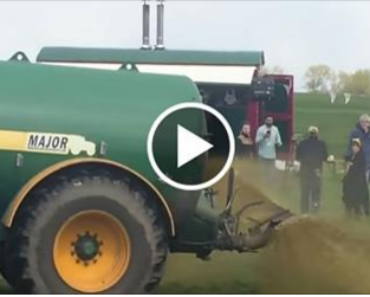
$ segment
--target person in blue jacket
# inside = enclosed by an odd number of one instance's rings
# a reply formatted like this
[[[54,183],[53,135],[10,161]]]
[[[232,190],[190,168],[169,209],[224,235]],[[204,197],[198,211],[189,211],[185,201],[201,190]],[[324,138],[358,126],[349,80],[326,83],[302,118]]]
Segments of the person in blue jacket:
[[[362,146],[362,150],[364,154],[365,158],[366,166],[366,180],[369,181],[370,173],[370,117],[368,114],[365,114],[361,115],[358,122],[355,127],[351,132],[349,136],[348,146],[347,150],[345,154],[345,160],[349,159],[352,154],[352,148],[353,140],[359,139],[361,142]]]

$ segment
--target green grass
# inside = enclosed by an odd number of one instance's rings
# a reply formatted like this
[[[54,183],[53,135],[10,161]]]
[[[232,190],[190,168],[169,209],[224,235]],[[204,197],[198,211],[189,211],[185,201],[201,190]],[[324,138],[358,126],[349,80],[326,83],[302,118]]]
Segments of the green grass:
[[[330,104],[330,99],[328,95],[302,94],[297,94],[296,97],[295,132],[305,134],[309,125],[315,125],[319,127],[320,131],[320,136],[327,141],[328,147],[331,152],[338,156],[342,156],[344,152],[348,139],[348,135],[362,113],[370,113],[370,98],[366,98],[353,96],[350,103],[347,105],[344,104],[344,98],[338,95],[338,98],[334,104]]]
[[[255,266],[264,254],[242,254],[226,252],[215,252],[211,261],[207,262],[196,259],[194,255],[170,255],[167,273],[157,293],[239,293],[243,294],[250,293],[257,293],[261,291],[258,277],[255,271]],[[309,94],[297,94],[296,99],[296,132],[304,133],[309,125],[315,125],[319,127],[321,137],[327,141],[329,151],[338,157],[342,156],[345,149],[349,132],[353,127],[361,113],[370,112],[370,98],[353,97],[349,105],[344,105],[344,98],[339,97],[336,103],[331,105],[329,96]],[[335,216],[342,212],[340,178],[333,175],[329,168],[326,169],[324,182],[322,214]],[[288,181],[285,189],[272,198],[285,207],[298,211],[299,195],[296,177],[292,176]],[[10,290],[4,286],[3,293]]]

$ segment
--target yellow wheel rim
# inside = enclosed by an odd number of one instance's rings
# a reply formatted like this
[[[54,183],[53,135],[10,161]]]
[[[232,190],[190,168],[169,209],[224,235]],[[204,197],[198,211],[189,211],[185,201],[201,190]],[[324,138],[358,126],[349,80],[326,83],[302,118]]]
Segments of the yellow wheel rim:
[[[56,237],[54,244],[53,256],[56,269],[60,276],[67,285],[76,290],[85,293],[96,293],[105,291],[117,284],[127,271],[129,264],[131,252],[131,247],[128,234],[121,222],[111,215],[105,212],[99,211],[86,211],[77,214],[69,219],[61,228]]]

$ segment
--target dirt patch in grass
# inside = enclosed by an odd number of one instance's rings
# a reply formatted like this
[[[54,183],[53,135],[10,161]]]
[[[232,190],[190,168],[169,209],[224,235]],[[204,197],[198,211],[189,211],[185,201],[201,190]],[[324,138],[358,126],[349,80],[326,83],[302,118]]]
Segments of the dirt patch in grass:
[[[330,222],[318,219],[306,218],[291,223],[281,228],[269,247],[262,252],[260,259],[256,264],[256,271],[259,280],[261,293],[300,294],[341,294],[345,293],[350,294],[370,293],[370,284],[369,280],[370,270],[370,240],[349,232]]]

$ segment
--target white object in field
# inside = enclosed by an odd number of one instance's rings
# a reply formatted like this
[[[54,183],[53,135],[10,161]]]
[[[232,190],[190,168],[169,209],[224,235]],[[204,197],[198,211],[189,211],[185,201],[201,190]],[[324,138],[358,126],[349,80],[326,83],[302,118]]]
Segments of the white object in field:
[[[345,104],[348,104],[350,102],[351,98],[351,94],[349,93],[344,93],[345,100]]]
[[[326,93],[328,93],[330,89],[330,86],[328,81],[321,78],[319,79],[318,80],[318,84],[321,85],[321,92]]]
[[[332,105],[335,101],[337,96],[336,92],[332,91],[330,91],[330,95],[331,103]]]
[[[296,161],[293,162],[292,166],[287,167],[287,161],[283,160],[275,160],[275,168],[280,171],[286,171],[288,168],[290,172],[299,172],[300,168],[300,162]]]
[[[275,160],[275,168],[280,171],[285,171],[286,169],[286,161],[280,160]]]
[[[329,155],[331,156],[328,156],[327,161],[328,162],[335,162],[335,157],[333,155]]]
[[[300,162],[295,160],[293,163],[293,172],[299,172],[300,170],[300,164],[301,166]]]

